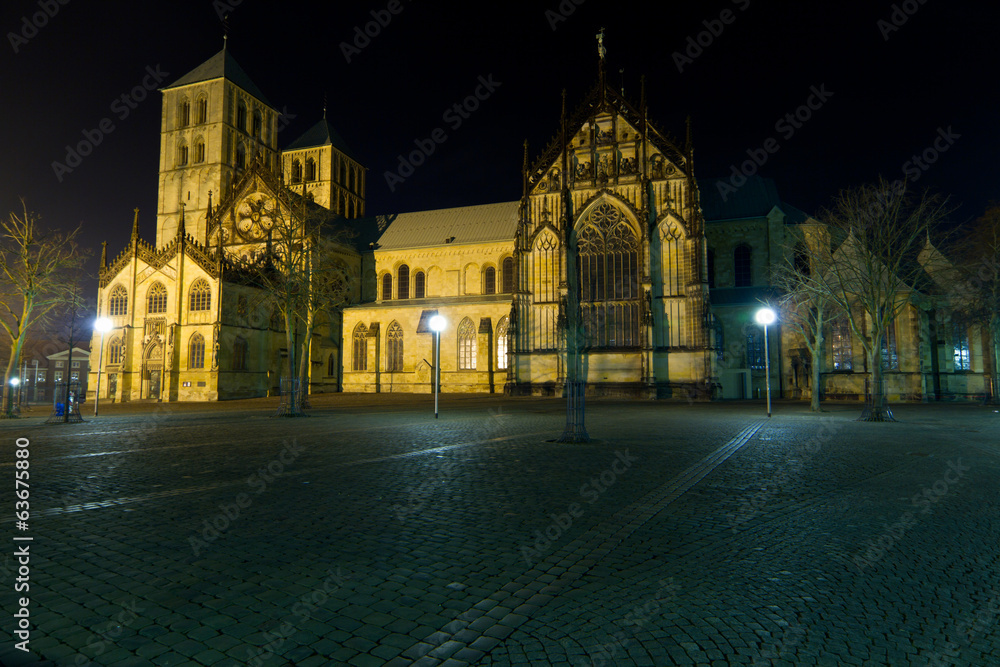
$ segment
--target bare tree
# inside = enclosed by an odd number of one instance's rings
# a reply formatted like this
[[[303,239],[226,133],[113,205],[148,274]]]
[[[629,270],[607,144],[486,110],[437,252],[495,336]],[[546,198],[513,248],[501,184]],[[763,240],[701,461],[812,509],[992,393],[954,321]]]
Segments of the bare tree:
[[[868,421],[893,421],[884,385],[883,351],[889,328],[911,300],[911,296],[924,274],[917,257],[932,229],[942,222],[947,213],[946,202],[930,194],[915,195],[905,185],[897,186],[880,178],[878,183],[842,191],[821,218],[830,228],[835,240],[842,241],[815,285],[847,318],[855,338],[863,345],[871,378],[870,395],[861,419]]]
[[[279,313],[283,319],[288,357],[287,377],[296,379],[288,389],[292,394],[284,414],[292,416],[301,415],[307,388],[313,334],[324,313],[347,303],[351,289],[349,281],[350,272],[336,250],[337,241],[347,233],[336,229],[335,214],[314,204],[296,193],[286,190],[280,200],[273,203],[269,209],[261,211],[261,216],[270,220],[264,254],[253,263],[254,281],[260,289],[260,297],[256,306],[268,308]]]
[[[816,233],[808,233],[804,239],[785,249],[785,260],[778,265],[772,278],[773,283],[781,294],[778,301],[781,321],[800,335],[811,357],[811,392],[810,409],[815,412],[821,411],[820,401],[825,345],[824,331],[832,317],[838,312],[836,302],[832,297],[825,279],[830,273],[830,266],[833,260],[831,252],[828,233],[821,229],[815,229]]]
[[[4,411],[8,411],[10,400],[10,377],[16,370],[21,351],[29,332],[56,307],[67,302],[75,282],[75,272],[83,263],[85,255],[77,246],[76,240],[81,229],[80,225],[69,233],[41,228],[39,215],[28,210],[22,198],[22,213],[11,212],[8,217],[0,222],[0,324],[10,344],[10,358],[4,375],[3,396]]]
[[[1000,322],[1000,204],[992,204],[963,234],[963,239],[956,249],[960,263],[956,283],[951,291],[956,308],[987,329],[992,354],[985,361],[989,369],[992,382],[990,394],[993,403],[1000,403]]]

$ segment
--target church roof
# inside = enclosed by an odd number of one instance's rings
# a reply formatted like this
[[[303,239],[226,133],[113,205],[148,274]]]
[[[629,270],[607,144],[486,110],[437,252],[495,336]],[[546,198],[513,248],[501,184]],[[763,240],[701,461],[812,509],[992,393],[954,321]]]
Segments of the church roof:
[[[356,159],[344,140],[329,123],[327,119],[323,118],[290,144],[285,150],[293,150],[330,145],[353,159]]]
[[[273,106],[227,50],[225,47],[221,51],[173,83],[165,87],[164,90],[200,82],[221,78],[227,79],[269,106]]]
[[[795,224],[804,222],[809,216],[799,209],[784,202],[780,199],[774,180],[755,175],[747,178],[746,183],[734,191],[729,178],[716,178],[698,179],[701,206],[704,219],[708,222],[767,216],[775,205],[785,213],[787,223]]]
[[[464,244],[508,241],[513,242],[517,230],[519,201],[405,213],[389,217],[388,227],[379,239],[377,249],[384,250],[439,246],[450,244]]]

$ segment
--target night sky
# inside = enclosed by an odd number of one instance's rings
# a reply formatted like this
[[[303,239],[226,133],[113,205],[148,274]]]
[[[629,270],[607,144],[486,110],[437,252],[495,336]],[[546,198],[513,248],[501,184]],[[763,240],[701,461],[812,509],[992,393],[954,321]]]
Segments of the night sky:
[[[792,3],[734,0],[687,4],[553,0],[525,7],[506,3],[436,3],[399,0],[397,14],[388,13],[389,2],[283,3],[239,2],[71,2],[9,0],[0,11],[4,39],[0,47],[0,212],[17,209],[20,195],[53,226],[85,225],[84,242],[96,250],[105,238],[113,257],[127,242],[134,207],[139,207],[142,236],[154,240],[161,98],[155,90],[121,118],[123,106],[114,102],[141,84],[148,71],[161,71],[170,84],[221,49],[223,29],[217,12],[229,5],[229,49],[271,102],[289,116],[278,142],[283,148],[320,118],[326,96],[329,118],[368,170],[368,213],[376,214],[512,200],[520,197],[523,142],[528,139],[532,161],[559,129],[561,89],[566,88],[571,111],[597,79],[597,30],[605,28],[608,78],[638,104],[640,75],[645,75],[651,120],[681,140],[686,116],[692,116],[697,177],[725,176],[773,137],[779,147],[759,170],[775,180],[785,201],[815,213],[840,189],[886,176],[921,175],[916,184],[953,197],[956,222],[975,218],[1000,192],[996,33],[997,10],[974,3],[916,2]],[[448,136],[418,170],[391,192],[383,174],[439,127]],[[76,168],[58,178],[52,163],[66,161],[66,145],[75,145],[107,117],[115,127]],[[500,85],[458,128],[443,115],[490,77]],[[392,19],[348,63],[342,44],[355,41],[355,29],[373,21],[372,10]],[[780,122],[809,100],[814,89],[830,93],[804,123]],[[937,146],[946,148],[926,170],[905,163],[948,134]],[[59,9],[36,33],[24,23],[49,3]],[[701,53],[689,46],[700,37]]]

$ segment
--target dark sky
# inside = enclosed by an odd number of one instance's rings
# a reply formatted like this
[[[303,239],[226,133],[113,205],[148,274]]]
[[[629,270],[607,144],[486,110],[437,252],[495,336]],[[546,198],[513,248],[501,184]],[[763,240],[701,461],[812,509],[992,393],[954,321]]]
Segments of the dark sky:
[[[518,199],[523,142],[528,139],[533,160],[558,129],[561,89],[566,88],[571,109],[595,82],[597,69],[596,31],[605,27],[608,77],[638,102],[639,76],[645,74],[651,119],[670,134],[683,138],[685,117],[692,116],[697,177],[724,176],[772,137],[778,145],[759,172],[775,179],[784,200],[812,213],[827,203],[837,190],[885,176],[899,179],[912,156],[932,147],[940,131],[951,129],[951,142],[915,183],[953,197],[959,221],[978,216],[991,199],[1000,199],[1000,128],[996,84],[1000,67],[995,48],[997,9],[983,10],[985,3],[907,2],[782,3],[747,0],[687,3],[563,0],[574,12],[556,21],[560,0],[532,4],[415,2],[400,0],[401,11],[348,63],[340,47],[390,2],[274,3],[229,0],[230,51],[274,104],[290,116],[279,143],[286,146],[320,117],[325,94],[331,120],[368,170],[368,213],[386,213]],[[121,121],[110,105],[142,82],[148,67],[164,72],[171,83],[221,49],[223,32],[217,11],[227,2],[72,2],[8,0],[0,11],[4,39],[0,47],[0,212],[16,209],[20,195],[53,226],[85,225],[85,243],[96,248],[106,238],[112,256],[127,242],[134,207],[139,207],[142,236],[154,240],[161,96],[154,91]],[[396,167],[397,157],[440,126],[448,137],[415,173],[391,193],[383,173]],[[481,75],[501,84],[457,130],[443,120],[444,111],[473,92]],[[115,126],[80,164],[58,180],[53,165],[107,117]],[[809,100],[812,86],[833,94],[798,128],[775,124]],[[679,72],[674,57],[700,35],[705,47]],[[50,2],[59,9],[35,34],[23,24]],[[726,10],[730,24],[714,23]]]

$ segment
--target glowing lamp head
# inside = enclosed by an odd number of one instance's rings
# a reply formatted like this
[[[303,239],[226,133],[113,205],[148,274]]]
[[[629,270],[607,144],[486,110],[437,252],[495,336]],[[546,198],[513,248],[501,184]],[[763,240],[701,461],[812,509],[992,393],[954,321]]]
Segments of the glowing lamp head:
[[[446,325],[446,321],[444,317],[440,315],[435,315],[430,318],[429,325],[432,331],[439,333],[444,330]]]
[[[112,323],[110,319],[104,317],[100,317],[95,320],[94,325],[94,329],[98,332],[104,334],[112,328]]]
[[[772,324],[776,319],[776,314],[774,310],[768,307],[765,307],[758,310],[755,314],[755,319],[757,323],[766,326]]]
[[[15,377],[11,377],[9,381],[10,385],[14,387],[18,386],[20,382],[19,378]]]

